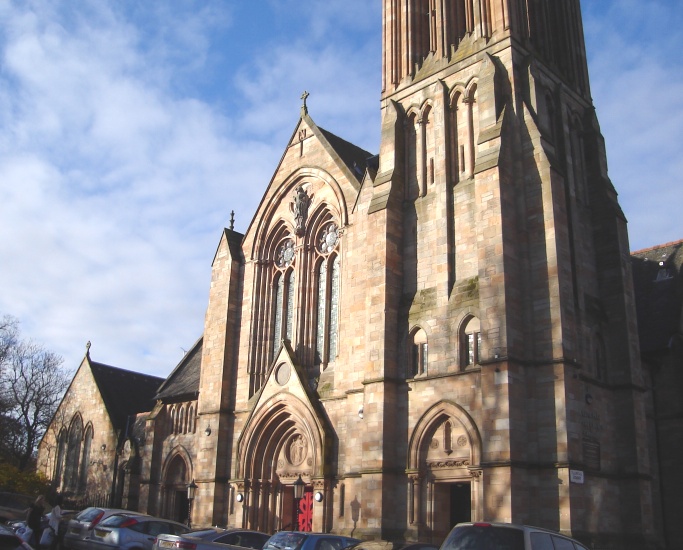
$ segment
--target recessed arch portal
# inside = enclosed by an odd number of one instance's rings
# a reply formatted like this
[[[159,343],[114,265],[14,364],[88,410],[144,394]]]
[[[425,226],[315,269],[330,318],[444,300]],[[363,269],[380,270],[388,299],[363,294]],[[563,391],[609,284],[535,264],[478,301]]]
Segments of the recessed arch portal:
[[[409,487],[408,523],[418,536],[444,538],[454,522],[479,520],[482,498],[482,485],[479,481],[481,474],[481,437],[474,421],[462,407],[449,401],[442,401],[429,408],[417,423],[410,439],[408,463]]]
[[[321,488],[325,486],[325,464],[330,461],[325,454],[325,449],[331,448],[331,432],[306,404],[287,391],[269,398],[253,412],[238,443],[238,474],[237,489],[243,496],[243,526],[264,531],[272,531],[286,528],[291,519],[292,495],[292,485],[300,476],[307,486],[315,485]]]

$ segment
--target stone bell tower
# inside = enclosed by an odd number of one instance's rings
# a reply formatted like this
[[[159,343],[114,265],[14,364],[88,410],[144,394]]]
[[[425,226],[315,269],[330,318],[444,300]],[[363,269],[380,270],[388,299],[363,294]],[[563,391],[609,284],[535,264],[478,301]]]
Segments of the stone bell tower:
[[[655,487],[648,448],[647,405],[636,330],[626,222],[607,172],[605,147],[591,99],[579,0],[383,0],[383,72],[381,159],[369,212],[394,209],[401,222],[401,286],[393,297],[398,313],[398,341],[406,344],[396,362],[412,384],[407,398],[408,434],[427,400],[453,403],[481,437],[479,464],[471,465],[471,519],[528,523],[560,530],[597,543],[617,540],[617,533],[632,533],[620,545],[651,543],[657,531],[653,509]],[[440,484],[466,480],[461,474],[440,475],[434,462],[421,466],[419,448],[408,468],[415,481],[409,492],[408,531],[419,537],[449,522],[438,518]],[[448,434],[458,423],[448,419]]]

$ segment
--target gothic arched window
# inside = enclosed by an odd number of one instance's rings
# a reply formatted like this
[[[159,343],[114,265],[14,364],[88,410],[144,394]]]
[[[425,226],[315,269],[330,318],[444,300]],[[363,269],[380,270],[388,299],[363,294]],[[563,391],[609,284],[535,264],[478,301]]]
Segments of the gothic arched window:
[[[428,354],[428,345],[427,336],[424,330],[420,328],[418,328],[411,333],[410,339],[409,376],[414,377],[419,375],[426,374],[427,370]]]
[[[65,488],[70,491],[76,491],[78,486],[79,476],[79,468],[81,456],[81,447],[83,436],[83,424],[80,415],[75,415],[69,430],[67,446],[65,469]]]
[[[67,442],[68,438],[66,429],[61,429],[58,439],[57,451],[54,476],[55,486],[59,489],[64,473],[64,469],[66,456]]]
[[[480,354],[482,339],[481,340],[480,322],[478,318],[474,317],[470,317],[463,324],[460,341],[460,362],[462,369],[476,365],[480,360]]]
[[[83,446],[80,464],[80,472],[78,486],[78,492],[81,493],[85,492],[87,487],[88,473],[90,465],[90,454],[93,436],[93,429],[90,423],[85,431],[85,435],[83,439]]]
[[[293,319],[295,287],[295,277],[293,269],[289,269],[284,273],[278,273],[274,282],[275,290],[274,310],[273,315],[273,328],[272,357],[278,351],[281,341],[284,339],[291,341],[293,336]]]
[[[334,252],[339,239],[339,232],[336,224],[332,222],[325,226],[319,234],[317,248],[322,257],[317,269],[316,316],[316,351],[315,360],[316,364],[326,365],[337,357],[338,349],[339,301],[340,273],[339,264],[339,256]]]

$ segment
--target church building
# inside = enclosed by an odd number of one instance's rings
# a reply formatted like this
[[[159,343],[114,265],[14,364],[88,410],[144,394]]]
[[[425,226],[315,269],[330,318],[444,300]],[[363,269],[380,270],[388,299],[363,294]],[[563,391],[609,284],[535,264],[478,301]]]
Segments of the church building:
[[[229,525],[271,532],[295,529],[341,533],[357,537],[441,542],[455,522],[472,520],[523,523],[559,530],[598,548],[653,548],[660,532],[657,459],[651,438],[651,403],[640,355],[626,221],[607,173],[605,148],[591,98],[579,0],[383,0],[380,151],[368,152],[319,127],[308,112],[305,93],[299,119],[269,182],[249,182],[263,187],[264,195],[245,233],[224,229],[214,257],[203,334],[167,379],[154,388],[147,410],[132,410],[121,427],[94,428],[89,445],[109,467],[84,472],[80,492],[86,496],[98,470],[120,506],[201,525]],[[66,472],[71,422],[96,423],[92,410],[72,408],[79,387],[72,384],[57,422],[41,443],[39,464],[58,483]],[[93,362],[87,352],[79,373],[91,370]],[[303,498],[295,498],[295,484],[304,483]],[[187,485],[197,486],[188,501]],[[58,453],[60,432],[66,447]]]

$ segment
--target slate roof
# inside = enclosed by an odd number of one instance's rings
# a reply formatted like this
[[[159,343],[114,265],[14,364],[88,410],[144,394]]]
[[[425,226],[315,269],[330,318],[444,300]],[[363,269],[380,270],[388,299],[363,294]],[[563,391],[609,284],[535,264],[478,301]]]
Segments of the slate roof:
[[[115,430],[124,429],[129,415],[152,410],[155,402],[153,398],[164,379],[158,377],[125,370],[96,362],[90,361],[90,368]]]
[[[166,380],[158,389],[154,399],[165,401],[177,401],[189,399],[197,399],[199,388],[202,350],[203,346],[203,337],[200,337],[186,354]]]
[[[336,152],[349,169],[353,172],[358,181],[362,179],[369,164],[370,159],[377,156],[341,138],[322,128],[318,127],[321,132],[330,145]]]
[[[681,240],[634,252],[631,256],[641,353],[645,354],[659,352],[668,350],[671,337],[679,331],[683,306],[683,240]]]

